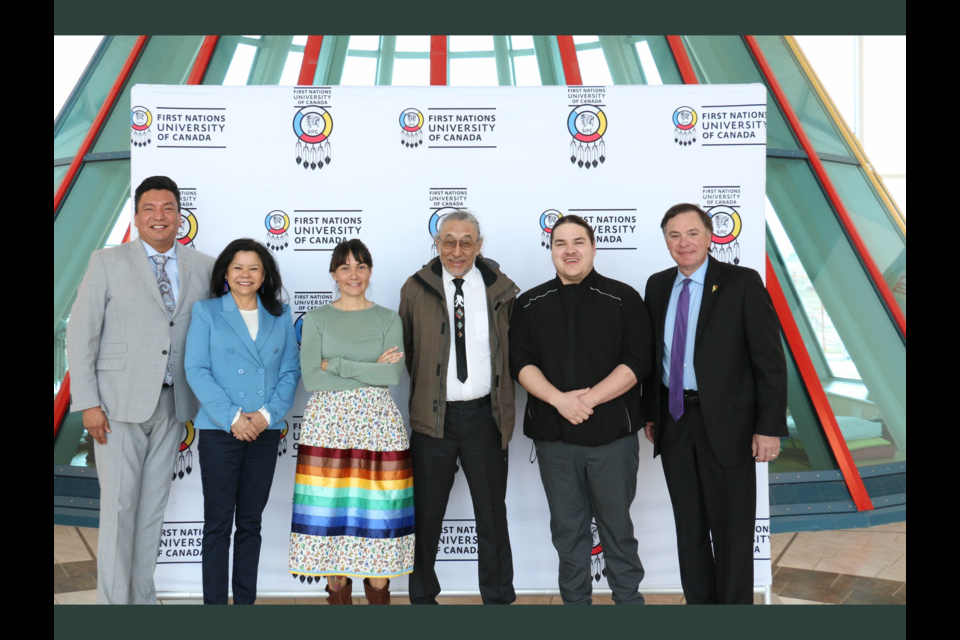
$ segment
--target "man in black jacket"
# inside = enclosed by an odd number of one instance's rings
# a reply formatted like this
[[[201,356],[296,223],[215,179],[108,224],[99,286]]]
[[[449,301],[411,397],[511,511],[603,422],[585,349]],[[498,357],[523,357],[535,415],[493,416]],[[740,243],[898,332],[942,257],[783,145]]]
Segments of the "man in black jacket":
[[[758,272],[707,258],[713,233],[711,217],[694,204],[680,204],[670,208],[661,223],[668,249],[677,266],[650,277],[645,296],[656,329],[656,366],[642,386],[647,419],[646,433],[661,458],[675,513],[682,584],[689,604],[753,604],[753,548],[756,505],[756,464],[774,461],[780,450],[779,437],[786,436],[787,375],[777,316]]]
[[[558,277],[525,293],[517,301],[510,329],[511,373],[529,393],[523,433],[536,442],[541,476],[551,513],[552,540],[560,558],[559,585],[564,604],[592,604],[591,551],[592,543],[591,518],[595,517],[616,604],[644,604],[638,588],[644,576],[629,510],[636,494],[639,453],[638,435],[645,422],[638,385],[653,369],[653,335],[649,315],[638,292],[626,284],[603,277],[592,268],[596,250],[593,228],[582,218],[572,215],[561,218],[553,228],[551,250]]]

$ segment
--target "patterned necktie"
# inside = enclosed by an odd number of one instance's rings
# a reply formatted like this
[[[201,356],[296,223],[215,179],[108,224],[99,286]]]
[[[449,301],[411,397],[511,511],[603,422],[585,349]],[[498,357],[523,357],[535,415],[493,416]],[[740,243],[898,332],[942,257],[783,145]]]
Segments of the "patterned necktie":
[[[692,280],[688,278],[683,281],[683,286],[678,302],[671,354],[669,397],[669,412],[675,421],[679,421],[684,413],[684,367],[687,339],[690,299],[689,286]]]
[[[156,277],[164,305],[168,313],[168,317],[172,318],[176,307],[171,282],[165,268],[168,257],[166,256],[157,254],[150,257],[156,267]],[[168,359],[164,379],[164,385],[172,385],[174,381],[172,365],[172,353],[168,353]]]
[[[462,288],[463,284],[463,278],[455,278],[453,282],[456,288],[454,300],[454,310],[456,321],[456,339],[457,379],[464,384],[468,377],[467,356],[465,334],[465,299]]]

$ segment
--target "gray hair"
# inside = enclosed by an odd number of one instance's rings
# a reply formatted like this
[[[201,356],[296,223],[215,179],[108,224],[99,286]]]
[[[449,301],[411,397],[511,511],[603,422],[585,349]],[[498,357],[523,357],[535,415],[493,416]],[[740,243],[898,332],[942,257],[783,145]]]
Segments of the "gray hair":
[[[449,222],[454,221],[465,221],[470,223],[476,228],[477,238],[478,242],[482,240],[481,228],[478,220],[473,214],[466,210],[457,210],[442,217],[437,228],[437,233],[433,239],[439,240],[441,236],[443,227]]]

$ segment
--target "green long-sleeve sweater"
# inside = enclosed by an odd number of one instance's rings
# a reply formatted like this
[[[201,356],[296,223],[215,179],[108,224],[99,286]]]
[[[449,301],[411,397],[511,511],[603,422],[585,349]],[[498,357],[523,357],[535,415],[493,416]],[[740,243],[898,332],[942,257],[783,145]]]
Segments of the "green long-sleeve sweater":
[[[403,348],[403,336],[400,316],[395,312],[375,304],[367,310],[351,312],[340,311],[331,305],[322,306],[307,313],[302,326],[301,367],[306,391],[334,391],[353,390],[368,386],[386,386],[398,384],[404,367],[403,358],[396,364],[377,364],[376,360],[390,347]],[[321,370],[322,359],[328,359],[327,371]]]

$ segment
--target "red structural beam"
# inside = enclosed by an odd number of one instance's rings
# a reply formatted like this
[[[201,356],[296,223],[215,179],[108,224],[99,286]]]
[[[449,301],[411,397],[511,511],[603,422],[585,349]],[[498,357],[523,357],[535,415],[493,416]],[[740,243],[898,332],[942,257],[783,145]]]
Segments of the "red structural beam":
[[[827,398],[822,382],[818,376],[768,255],[766,262],[767,287],[773,301],[785,337],[792,352],[802,380],[811,400],[845,480],[848,489],[859,511],[872,511],[873,506],[845,440],[842,435],[834,413]],[[681,36],[668,36],[669,42],[685,84],[699,84]]]
[[[433,86],[447,86],[447,54],[448,48],[446,35],[438,36],[431,36],[430,61],[430,84]]]
[[[767,287],[778,315],[784,335],[794,358],[797,367],[804,382],[814,408],[819,416],[829,443],[834,453],[851,495],[859,511],[869,511],[875,509],[864,485],[858,469],[840,429],[835,415],[825,392],[781,286],[768,255],[767,260]]]
[[[318,62],[323,40],[323,35],[318,36],[308,36],[298,79],[298,85],[303,86],[310,86],[314,84],[315,80]]]
[[[572,35],[558,35],[557,40],[565,77],[565,81],[568,86],[577,86],[582,85],[582,77],[579,65],[578,58],[574,41]]]
[[[139,56],[146,44],[149,36],[139,36],[117,78],[91,125],[87,135],[82,143],[61,183],[60,187],[55,194],[54,203],[54,212],[55,214],[77,175],[81,167],[84,156],[88,154],[101,130],[104,123],[114,106],[122,91],[124,86],[132,71]]]
[[[66,413],[69,405],[70,391],[70,373],[67,372],[55,397],[54,406],[54,435],[55,439]]]
[[[201,84],[220,37],[221,36],[205,36],[205,37],[187,80],[186,85],[197,85]]]
[[[688,56],[681,36],[667,36],[668,42],[678,66],[683,80],[685,84],[698,84],[698,80]]]
[[[743,36],[764,77],[807,156],[820,183],[833,207],[853,246],[867,270],[888,310],[904,338],[906,338],[906,325],[905,316],[882,275],[853,221],[806,132],[765,57],[763,52],[754,36]]]

